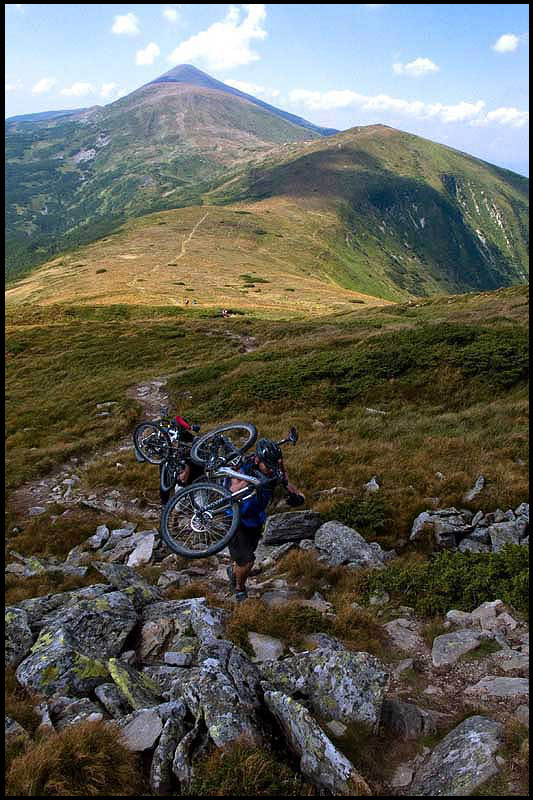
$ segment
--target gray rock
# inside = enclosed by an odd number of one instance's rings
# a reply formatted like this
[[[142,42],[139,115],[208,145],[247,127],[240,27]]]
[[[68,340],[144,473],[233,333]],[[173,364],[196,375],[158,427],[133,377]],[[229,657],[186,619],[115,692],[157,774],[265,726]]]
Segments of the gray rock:
[[[183,721],[179,718],[171,717],[165,723],[157,746],[153,755],[150,772],[150,789],[153,795],[158,796],[165,796],[170,795],[171,791],[172,777],[172,764],[177,746],[179,742],[184,736],[186,731]]]
[[[517,671],[523,675],[527,675],[529,670],[529,655],[524,654],[511,650],[503,650],[493,654],[492,657],[495,662],[505,673]]]
[[[435,637],[433,642],[432,653],[432,658],[433,666],[438,668],[451,665],[457,662],[461,656],[473,650],[477,649],[481,643],[481,634],[470,628],[466,628],[455,632],[445,634]]]
[[[98,526],[94,535],[87,540],[88,545],[91,549],[96,550],[102,547],[106,542],[109,538],[110,534],[109,528],[105,525]]]
[[[87,698],[77,700],[73,700],[69,698],[70,702],[58,710],[51,701],[50,707],[55,719],[55,726],[59,731],[71,725],[80,723],[86,721],[99,721],[103,719],[103,716],[101,707]]]
[[[32,648],[30,655],[19,664],[16,672],[19,683],[28,688],[45,695],[60,693],[77,696],[86,696],[100,684],[109,680],[109,674],[104,661],[87,656],[75,639],[65,629],[59,628],[54,631],[43,631]]]
[[[464,721],[442,740],[416,774],[409,791],[412,796],[469,796],[485,782],[498,773],[499,769],[495,758],[502,741],[502,726],[493,720],[480,716],[474,716]]]
[[[181,667],[188,667],[192,665],[194,660],[193,653],[188,653],[168,651],[164,653],[164,663],[167,665]]]
[[[321,632],[306,635],[304,641],[305,645],[311,649],[327,649],[339,651],[345,651],[346,649],[343,643],[339,639]]]
[[[309,539],[304,539],[299,542],[299,545],[300,549],[305,550],[316,550],[316,548],[313,540]]]
[[[504,521],[489,526],[488,531],[491,541],[493,551],[499,553],[506,544],[520,544],[521,528],[515,521]]]
[[[459,543],[459,549],[461,552],[484,553],[492,552],[490,546],[470,537],[466,537]]]
[[[174,631],[183,634],[192,631],[200,641],[204,642],[219,638],[223,638],[225,634],[224,625],[229,614],[222,609],[208,607],[205,598],[192,598],[194,599],[160,602],[152,603],[143,610],[143,621],[167,619],[172,620]]]
[[[119,564],[109,564],[105,562],[94,562],[93,567],[105,577],[113,587],[121,591],[130,598],[135,609],[140,609],[150,604],[156,603],[163,600],[163,595],[160,590],[150,584],[136,573],[134,569],[125,565]]]
[[[151,749],[157,741],[163,730],[163,723],[157,709],[155,708],[144,708],[116,721],[121,733],[121,738],[126,748],[134,752],[142,752]]]
[[[248,632],[248,639],[254,651],[254,661],[259,662],[270,661],[279,659],[283,654],[286,646],[279,639],[254,632]]]
[[[158,686],[145,675],[116,658],[111,658],[108,662],[107,666],[110,674],[120,693],[124,699],[132,709],[137,710],[151,707],[157,705],[161,702]]]
[[[163,697],[170,697],[171,692],[175,684],[181,684],[184,670],[180,667],[165,665],[163,666],[156,665],[152,666],[147,666],[142,668],[142,674],[147,676],[158,688],[158,693]],[[179,697],[179,689],[177,693]]]
[[[418,653],[427,651],[425,643],[419,632],[418,626],[415,620],[404,618],[398,618],[387,623],[383,626],[395,647],[403,652],[410,653]]]
[[[335,720],[332,720],[327,723],[327,727],[334,737],[341,738],[345,735],[348,730],[347,726],[340,722]]]
[[[457,626],[463,628],[469,627],[473,625],[474,621],[471,614],[460,610],[453,609],[446,613],[446,620],[452,624]]]
[[[524,517],[529,521],[529,504],[525,502],[521,504],[515,509],[515,513],[517,517],[523,516]]]
[[[380,490],[380,485],[377,476],[374,475],[363,487],[367,493],[374,493]]]
[[[268,545],[277,545],[284,544],[288,542],[298,542],[304,539],[312,539],[320,525],[321,520],[320,514],[310,511],[294,511],[277,514],[274,514],[268,517],[263,536],[263,544]]]
[[[404,741],[415,740],[421,737],[436,733],[442,715],[428,710],[422,709],[415,705],[394,699],[387,698],[383,701],[381,720],[383,728]]]
[[[485,477],[481,474],[477,479],[473,487],[465,494],[463,498],[463,502],[471,502],[477,498],[482,492],[485,487],[486,481]]]
[[[46,508],[42,506],[34,506],[29,509],[29,516],[37,516],[46,513]]]
[[[133,568],[141,566],[149,563],[152,557],[156,538],[156,533],[152,532],[144,535],[139,541],[135,549],[128,558],[126,565]]]
[[[7,606],[5,609],[5,666],[16,667],[28,654],[32,646],[34,637],[28,623],[28,615],[24,609],[14,606]]]
[[[275,687],[290,695],[305,696],[316,713],[345,723],[361,722],[372,728],[377,728],[380,719],[382,703],[388,686],[389,677],[385,668],[375,657],[363,652],[356,653],[345,650],[317,649],[275,662],[264,663],[261,667],[261,672],[264,678]]]
[[[277,719],[284,732],[290,747],[300,757],[300,769],[303,775],[320,788],[336,796],[369,796],[371,792],[367,784],[351,763],[333,744],[303,706],[291,698],[278,691],[266,691],[265,696],[265,703]]]
[[[57,611],[57,619],[60,619],[62,613],[61,609],[71,607],[75,605],[81,600],[97,598],[107,593],[110,589],[109,585],[99,584],[68,592],[51,594],[40,597],[28,599],[20,602],[17,606],[24,610],[28,617],[28,622],[31,629],[36,631],[55,620],[53,614]]]
[[[129,705],[120,692],[115,683],[105,683],[96,687],[94,691],[95,695],[102,704],[109,715],[114,718],[118,719],[127,715],[129,711]]]
[[[479,625],[483,631],[492,632],[496,629],[497,625],[496,621],[498,613],[503,612],[504,605],[502,601],[498,599],[497,600],[484,602],[471,613],[471,616],[474,624]]]
[[[331,521],[320,526],[315,535],[315,545],[319,551],[321,560],[325,561],[332,566],[338,566],[345,564],[356,567],[382,567],[384,562],[384,554],[378,544],[376,548],[370,544],[356,531],[337,521]]]
[[[174,625],[172,619],[165,617],[165,618],[150,620],[144,623],[141,628],[139,650],[141,660],[145,661],[151,657],[155,657],[161,654],[169,637],[174,631]]]
[[[498,700],[507,698],[515,700],[525,697],[529,695],[529,680],[525,678],[512,677],[487,676],[473,686],[469,687],[465,690],[465,694],[473,698],[492,700]]]
[[[483,522],[484,518],[484,512],[480,510],[479,510],[474,516],[471,521],[471,524],[474,529],[479,525],[481,526]]]
[[[401,765],[395,769],[390,782],[391,788],[403,788],[411,784],[414,774],[414,769],[408,765]]]
[[[421,513],[414,521],[411,532],[410,539],[415,541],[421,538],[425,531],[429,531],[438,546],[447,548],[456,547],[458,542],[472,531],[471,519],[473,515],[465,510],[460,511],[452,507],[435,511],[429,510]]]

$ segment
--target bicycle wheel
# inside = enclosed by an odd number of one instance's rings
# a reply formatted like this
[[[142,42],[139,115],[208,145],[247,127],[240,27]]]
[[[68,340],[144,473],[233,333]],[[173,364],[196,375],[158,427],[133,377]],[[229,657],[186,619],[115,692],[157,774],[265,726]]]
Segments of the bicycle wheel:
[[[155,423],[145,422],[137,426],[133,435],[134,447],[138,450],[145,460],[152,464],[160,464],[164,462],[168,456],[171,444],[167,432]]]
[[[188,558],[202,558],[218,553],[226,547],[236,533],[240,518],[239,504],[233,501],[231,492],[216,484],[205,482],[193,484],[178,491],[168,502],[163,511],[161,525],[162,538],[171,551]]]
[[[161,465],[160,474],[160,487],[163,492],[169,492],[175,485],[177,481],[178,477],[176,469],[172,467],[166,462]]]
[[[191,448],[190,456],[192,461],[199,465],[204,465],[209,457],[210,446],[214,437],[220,435],[222,436],[224,441],[231,445],[241,454],[242,454],[255,443],[258,434],[257,429],[253,424],[245,422],[236,422],[220,426],[207,433],[200,437],[196,438]]]

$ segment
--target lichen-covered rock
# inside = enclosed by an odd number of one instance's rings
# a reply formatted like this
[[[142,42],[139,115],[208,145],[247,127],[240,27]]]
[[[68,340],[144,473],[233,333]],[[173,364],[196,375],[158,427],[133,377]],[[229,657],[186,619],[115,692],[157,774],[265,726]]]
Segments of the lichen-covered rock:
[[[54,720],[55,727],[60,730],[74,724],[86,721],[99,721],[103,719],[102,707],[87,698],[78,699],[68,698],[60,698],[61,702],[57,699],[52,699],[49,705],[50,710]]]
[[[116,658],[111,658],[108,662],[108,670],[112,678],[123,698],[128,702],[132,709],[137,710],[158,705],[162,701],[157,685],[146,675],[133,668]]]
[[[28,617],[28,623],[32,630],[37,631],[49,624],[53,625],[56,621],[61,620],[62,608],[71,607],[82,600],[95,599],[110,591],[109,585],[97,584],[91,586],[72,591],[46,595],[41,597],[31,598],[20,602],[17,606],[24,610]]]
[[[45,695],[51,695],[57,693],[79,696],[87,696],[95,687],[109,679],[109,674],[105,663],[98,659],[87,656],[78,643],[66,629],[59,628],[54,631],[42,631],[32,648],[29,656],[20,663],[16,673],[18,681],[24,686]]]
[[[184,723],[182,719],[174,717],[170,717],[165,723],[157,746],[153,755],[150,772],[150,788],[153,795],[160,796],[169,795],[171,790],[172,768],[172,764],[177,746],[179,742],[184,736],[186,732]]]
[[[455,632],[445,634],[435,637],[433,642],[432,653],[432,661],[434,667],[440,667],[452,665],[458,661],[461,656],[477,648],[481,644],[482,638],[480,633],[470,628],[466,628]]]
[[[493,552],[499,552],[507,544],[519,544],[525,530],[525,526],[518,524],[516,520],[492,524],[488,527],[488,532],[491,542]]]
[[[129,555],[126,566],[135,567],[141,566],[150,562],[153,553],[157,532],[147,532],[144,536],[140,537],[133,552]]]
[[[321,521],[320,514],[315,512],[306,510],[307,511],[294,511],[270,515],[267,520],[263,536],[263,544],[271,546],[284,544],[288,542],[297,542],[304,539],[312,539],[320,525]]]
[[[469,796],[485,782],[498,773],[499,769],[496,760],[496,754],[501,744],[502,726],[497,722],[482,716],[474,716],[464,721],[441,741],[418,771],[409,790],[411,796]]]
[[[28,623],[28,616],[24,609],[13,606],[7,606],[5,609],[5,666],[15,667],[29,654],[34,638]]]
[[[248,632],[248,639],[254,651],[254,660],[259,662],[276,660],[280,658],[283,654],[285,646],[279,639],[254,632]]]
[[[373,728],[378,728],[384,696],[388,686],[389,678],[387,671],[378,659],[364,652],[353,653],[347,650],[334,650],[327,648],[307,652],[275,662],[261,664],[261,672],[264,678],[276,688],[290,695],[296,694],[305,696],[316,713],[326,717],[347,723],[352,722],[362,722]]]
[[[137,622],[137,615],[130,599],[124,592],[110,592],[95,598],[87,599],[81,599],[71,607],[62,609],[60,614],[55,613],[53,619],[49,616],[46,621],[46,630],[53,630],[55,625],[59,625],[70,633],[75,639],[85,654],[98,658],[104,659],[117,654],[122,650],[125,641]]]
[[[382,567],[384,563],[384,553],[376,543],[369,544],[358,532],[337,521],[331,521],[320,526],[315,535],[315,545],[319,552],[319,557],[331,566],[337,566],[348,564],[352,567]]]
[[[202,642],[207,642],[219,638],[224,638],[224,625],[229,613],[222,609],[209,607],[205,598],[192,598],[194,599],[160,602],[152,603],[143,610],[143,623],[155,620],[168,619],[172,621],[175,633],[186,634],[191,631]]]
[[[149,620],[142,625],[140,636],[139,652],[141,660],[145,661],[149,658],[160,655],[165,646],[165,642],[174,630],[174,623],[171,618],[166,617],[159,619]]]
[[[491,552],[491,548],[489,545],[475,539],[471,537],[465,537],[459,544],[459,552],[486,553]]]
[[[316,786],[336,796],[370,796],[371,792],[366,782],[347,758],[337,749],[303,706],[295,700],[279,691],[266,691],[265,696],[265,703],[277,719],[285,734],[290,747],[300,759],[300,769],[303,775],[313,782]]]
[[[163,599],[163,595],[160,590],[150,584],[145,580],[132,568],[122,564],[109,564],[105,562],[94,562],[92,566],[106,578],[113,587],[121,591],[128,596],[137,610],[141,609],[150,604],[159,602]]]

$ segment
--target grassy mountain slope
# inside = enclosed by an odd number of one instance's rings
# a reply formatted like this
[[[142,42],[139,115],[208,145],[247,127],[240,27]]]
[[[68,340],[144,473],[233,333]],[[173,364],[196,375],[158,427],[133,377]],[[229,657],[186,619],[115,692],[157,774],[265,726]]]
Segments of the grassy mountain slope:
[[[292,143],[241,169],[202,195],[202,205],[151,215],[125,224],[114,235],[55,259],[8,290],[8,301],[111,303],[182,303],[193,298],[200,304],[325,313],[341,304],[370,296],[396,302],[409,297],[485,289],[521,283],[527,280],[528,217],[528,180],[429,141],[382,126],[368,126],[309,143]]]
[[[127,218],[158,209],[189,205],[199,200],[203,191],[230,170],[287,143],[315,138],[320,134],[286,120],[243,98],[226,92],[178,83],[158,83],[148,85],[103,108],[96,108],[71,116],[32,122],[6,122],[6,261],[8,278],[43,260],[59,249],[97,238]]]

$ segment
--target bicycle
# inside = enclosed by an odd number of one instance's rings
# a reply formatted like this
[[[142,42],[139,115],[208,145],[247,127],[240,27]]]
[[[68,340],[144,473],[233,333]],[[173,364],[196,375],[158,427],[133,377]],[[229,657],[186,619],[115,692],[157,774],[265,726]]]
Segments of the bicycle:
[[[161,465],[175,454],[175,450],[183,450],[187,456],[192,443],[184,441],[185,432],[194,434],[200,431],[200,425],[190,425],[180,417],[170,417],[167,408],[160,408],[161,417],[156,420],[143,422],[137,425],[133,433],[133,439],[134,449],[137,460],[157,465]]]
[[[215,554],[226,548],[236,533],[240,522],[240,505],[266,487],[279,482],[287,489],[287,482],[282,462],[274,471],[271,477],[259,477],[238,472],[245,454],[229,444],[225,436],[215,431],[211,431],[209,448],[205,443],[200,448],[200,441],[193,443],[197,446],[195,456],[199,458],[197,450],[201,448],[207,481],[194,483],[178,491],[168,502],[163,510],[161,522],[161,531],[164,542],[174,552],[189,559],[204,558]],[[222,484],[233,478],[246,482],[247,486],[233,493]],[[295,445],[298,440],[298,432],[293,426],[287,438],[276,443],[280,446],[287,443]]]

